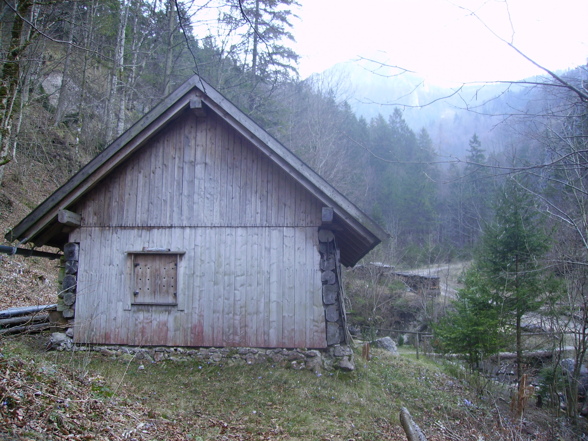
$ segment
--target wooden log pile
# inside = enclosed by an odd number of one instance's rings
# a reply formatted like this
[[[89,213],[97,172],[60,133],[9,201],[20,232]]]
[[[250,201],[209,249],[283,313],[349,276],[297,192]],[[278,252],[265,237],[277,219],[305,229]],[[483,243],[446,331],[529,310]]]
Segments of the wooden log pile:
[[[319,232],[319,242],[321,278],[323,284],[322,293],[323,302],[327,327],[327,345],[330,346],[346,342],[345,319],[343,306],[340,293],[341,289],[339,253],[333,232],[327,229],[321,229]]]
[[[61,260],[59,282],[61,289],[58,295],[57,311],[60,311],[64,319],[73,319],[75,314],[75,308],[78,266],[79,256],[79,244],[71,242],[64,245],[64,254]]]
[[[11,308],[6,310],[0,311],[0,335],[12,334],[26,332],[36,332],[47,329],[51,326],[50,319],[50,312],[55,310],[57,306],[55,303],[51,305],[42,305],[25,307]]]
[[[380,283],[389,283],[390,280],[398,280],[405,284],[407,288],[414,292],[421,293],[427,295],[436,296],[440,294],[440,276],[427,275],[405,272],[399,272],[392,266],[378,262],[372,262],[365,265],[358,265],[353,269],[353,273],[359,278],[373,282]]]
[[[396,279],[400,280],[408,286],[412,290],[416,292],[420,292],[437,295],[440,291],[440,278],[437,276],[430,276],[408,273],[394,272],[390,272]]]

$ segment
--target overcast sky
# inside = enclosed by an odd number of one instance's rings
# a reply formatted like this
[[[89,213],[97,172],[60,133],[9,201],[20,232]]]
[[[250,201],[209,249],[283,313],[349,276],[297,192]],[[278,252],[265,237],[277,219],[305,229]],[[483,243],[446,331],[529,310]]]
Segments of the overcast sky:
[[[512,43],[534,60],[548,68],[556,70],[585,64],[588,57],[588,0],[322,0],[298,0],[302,6],[296,11],[301,20],[294,20],[295,50],[302,56],[299,68],[302,79],[315,72],[320,72],[339,62],[354,59],[360,56],[371,58],[377,57],[387,63],[415,71],[433,82],[455,81],[460,82],[503,80],[515,80],[539,73],[536,68],[493,35],[491,31]]]

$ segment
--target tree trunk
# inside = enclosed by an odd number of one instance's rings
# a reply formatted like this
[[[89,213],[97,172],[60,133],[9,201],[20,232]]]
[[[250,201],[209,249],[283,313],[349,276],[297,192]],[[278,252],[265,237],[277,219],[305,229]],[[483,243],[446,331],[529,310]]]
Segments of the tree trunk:
[[[168,23],[166,47],[166,56],[164,78],[163,96],[168,96],[171,92],[171,88],[172,84],[171,80],[171,76],[173,65],[173,55],[174,39],[173,37],[176,25],[176,12],[174,4],[174,0],[169,0],[167,6],[167,13]]]
[[[124,127],[124,110],[122,115],[118,115],[118,120],[115,110],[118,106],[119,112],[122,96],[120,90],[124,68],[125,38],[125,34],[129,5],[128,0],[122,0],[120,7],[120,15],[113,64],[110,79],[109,97],[108,101],[106,117],[106,142],[109,143],[120,133],[117,132],[121,124],[121,118]]]
[[[2,70],[0,88],[0,185],[2,182],[7,164],[12,160],[10,148],[10,142],[14,112],[14,106],[18,92],[21,69],[20,60],[22,53],[30,43],[30,39],[21,40],[25,22],[23,17],[27,16],[29,10],[33,4],[33,0],[24,0],[17,3],[16,8],[17,12],[14,17],[11,32],[10,44]]]
[[[69,68],[71,60],[73,37],[76,21],[76,13],[77,9],[75,5],[73,5],[72,15],[68,37],[69,44],[67,45],[61,82],[58,102],[55,115],[54,124],[56,126],[62,122],[64,116],[67,99],[67,92],[69,84]]]
[[[257,74],[258,56],[258,50],[259,40],[258,36],[259,32],[260,10],[260,0],[255,0],[255,12],[253,24],[253,39],[252,58],[251,73],[254,78]]]
[[[521,315],[517,310],[516,323],[516,353],[517,379],[521,380],[522,374],[522,338],[521,319]]]
[[[88,51],[84,51],[81,85],[78,109],[80,134],[83,139],[87,136],[88,128],[88,122],[85,115],[86,101],[87,73],[88,71],[89,55]],[[86,25],[84,28],[84,41],[87,47],[91,47],[91,42],[93,38],[94,30],[94,19],[96,7],[96,0],[92,0],[88,8],[86,15],[86,19],[82,18]],[[76,145],[76,156],[77,158],[79,141]]]

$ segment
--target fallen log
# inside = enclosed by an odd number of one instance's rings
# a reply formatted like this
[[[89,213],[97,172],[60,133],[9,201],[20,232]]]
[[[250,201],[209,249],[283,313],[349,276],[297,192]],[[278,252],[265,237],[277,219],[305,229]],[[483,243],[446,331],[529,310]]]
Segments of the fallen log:
[[[38,314],[33,316],[25,316],[15,317],[4,319],[0,319],[0,327],[8,327],[25,323],[30,323],[49,322],[49,314]]]
[[[6,310],[0,311],[0,319],[3,319],[25,315],[29,315],[44,311],[47,311],[57,307],[57,304],[52,304],[50,305],[40,305],[34,306],[20,307],[10,308]]]
[[[574,349],[573,347],[569,346],[556,351],[552,350],[526,351],[522,353],[522,358],[551,358],[556,354]],[[517,358],[516,352],[501,352],[500,354],[489,357],[494,360],[512,360]]]
[[[20,333],[29,332],[39,332],[48,329],[53,326],[51,323],[41,323],[39,324],[34,324],[30,325],[18,326],[13,327],[4,329],[0,329],[0,335],[4,335]]]
[[[407,437],[408,441],[428,441],[424,434],[419,427],[414,421],[411,416],[408,410],[402,406],[400,414],[400,421],[403,428]]]

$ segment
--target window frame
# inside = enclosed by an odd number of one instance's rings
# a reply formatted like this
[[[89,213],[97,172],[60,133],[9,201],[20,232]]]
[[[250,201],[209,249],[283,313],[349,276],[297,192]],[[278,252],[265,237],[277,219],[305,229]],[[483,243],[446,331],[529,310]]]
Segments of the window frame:
[[[181,258],[185,253],[185,251],[154,248],[153,249],[133,250],[124,252],[127,256],[129,264],[128,282],[129,286],[129,291],[127,309],[133,309],[139,307],[174,307],[182,311],[183,307],[180,282]],[[175,256],[175,289],[174,293],[175,301],[163,301],[159,302],[155,300],[146,301],[142,302],[137,300],[137,296],[139,292],[137,285],[137,275],[136,270],[137,266],[135,260],[137,256]]]

